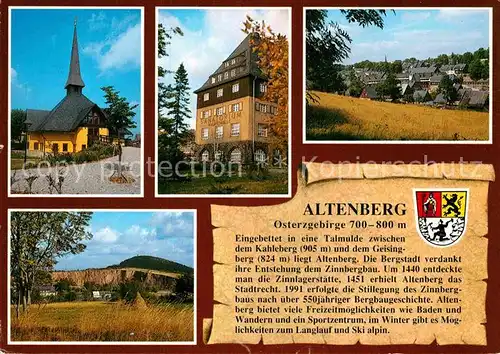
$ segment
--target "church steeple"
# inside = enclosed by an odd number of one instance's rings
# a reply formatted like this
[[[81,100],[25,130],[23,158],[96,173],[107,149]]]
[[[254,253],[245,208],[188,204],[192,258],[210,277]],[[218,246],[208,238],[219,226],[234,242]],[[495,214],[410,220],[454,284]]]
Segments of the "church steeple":
[[[81,93],[82,89],[85,85],[81,77],[78,47],[77,32],[77,22],[75,17],[74,26],[74,30],[72,47],[70,65],[68,77],[65,87],[67,94],[76,93]]]

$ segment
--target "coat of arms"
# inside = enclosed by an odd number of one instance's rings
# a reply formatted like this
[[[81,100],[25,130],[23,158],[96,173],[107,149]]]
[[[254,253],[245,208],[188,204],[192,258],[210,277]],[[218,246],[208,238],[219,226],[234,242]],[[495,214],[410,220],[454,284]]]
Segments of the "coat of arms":
[[[468,190],[458,190],[437,189],[433,190],[414,190],[415,194],[415,209],[417,216],[417,230],[421,237],[427,242],[435,246],[442,247],[450,246],[458,241],[465,232],[467,217]]]

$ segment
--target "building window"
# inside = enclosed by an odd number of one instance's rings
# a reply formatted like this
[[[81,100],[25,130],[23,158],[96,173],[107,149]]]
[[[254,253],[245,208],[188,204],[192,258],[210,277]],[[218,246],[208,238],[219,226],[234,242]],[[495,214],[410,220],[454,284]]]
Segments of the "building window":
[[[216,138],[219,139],[223,138],[223,126],[220,126],[216,127]]]
[[[261,112],[263,113],[267,113],[267,105],[259,103],[258,101],[256,104],[256,110]]]
[[[236,69],[232,69],[231,72],[231,77],[234,77],[236,74]]]
[[[239,136],[240,134],[240,124],[238,123],[233,123],[235,124],[231,124],[231,136]]]
[[[53,153],[57,153],[59,149],[58,144],[59,143],[54,143],[52,146],[52,151]]]
[[[216,115],[219,116],[224,114],[225,112],[225,107],[218,107],[216,110]]]
[[[219,88],[221,89],[217,89],[217,97],[222,97],[223,95],[223,88]]]
[[[277,107],[275,106],[270,106],[270,113],[274,115],[278,114],[277,113]]]
[[[240,92],[239,91],[239,83],[236,83],[232,85],[232,93]]]
[[[233,66],[236,62],[236,60],[234,57],[231,61],[231,63]]]
[[[38,142],[34,142],[34,150],[39,150],[39,143]]]
[[[203,118],[208,118],[210,115],[210,110],[205,110],[207,111],[203,111]]]
[[[63,152],[68,152],[68,144],[67,143],[63,143],[63,147],[62,148]]]
[[[205,93],[203,96],[203,100],[206,101],[210,100],[209,99],[209,93]]]
[[[224,72],[224,79],[228,79],[229,75],[229,72],[225,71],[227,72]]]
[[[218,74],[218,76],[217,77],[219,82],[222,81],[222,74]]]
[[[207,128],[203,128],[202,131],[202,138],[203,140],[207,140],[209,137],[209,129]]]
[[[224,65],[226,67],[230,66],[229,65],[229,61],[227,62],[225,62]]]
[[[264,151],[260,149],[257,149],[255,153],[255,161],[259,163],[264,163],[266,160],[266,156]]]
[[[216,78],[214,77],[213,78],[212,76],[211,81],[213,85],[216,81]]]
[[[240,163],[241,161],[241,152],[238,148],[234,148],[236,149],[233,149],[230,156],[230,160],[231,162]]]
[[[222,151],[218,150],[215,152],[215,156],[214,156],[216,161],[218,161],[222,160]]]
[[[85,150],[86,148],[86,144],[82,144],[82,150]]]
[[[236,103],[229,106],[230,107],[230,111],[234,112],[238,112],[238,111],[242,110],[242,103],[240,102],[241,103]]]
[[[267,85],[264,83],[260,83],[260,91],[261,93],[265,93],[267,90]]]
[[[208,150],[204,150],[202,153],[201,158],[202,156],[202,162],[206,162],[209,161],[209,152]]]
[[[267,137],[268,135],[268,126],[265,124],[258,124],[258,136],[263,137]]]

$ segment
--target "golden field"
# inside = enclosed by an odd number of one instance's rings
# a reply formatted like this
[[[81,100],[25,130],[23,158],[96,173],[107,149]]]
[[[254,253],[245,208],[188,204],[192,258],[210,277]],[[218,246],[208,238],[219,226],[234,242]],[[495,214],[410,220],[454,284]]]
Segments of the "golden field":
[[[11,341],[135,341],[160,341],[164,342],[179,341],[194,341],[194,313],[192,304],[163,304],[143,306],[126,305],[122,303],[102,302],[63,302],[61,303],[51,303],[44,306],[32,305],[27,314],[22,315],[19,319],[15,319],[15,309],[11,307]]]
[[[375,101],[319,92],[313,92],[319,101],[307,108],[306,119],[306,132],[307,140],[466,140],[489,140],[489,112],[482,112],[462,110],[443,109],[412,104],[400,104]]]

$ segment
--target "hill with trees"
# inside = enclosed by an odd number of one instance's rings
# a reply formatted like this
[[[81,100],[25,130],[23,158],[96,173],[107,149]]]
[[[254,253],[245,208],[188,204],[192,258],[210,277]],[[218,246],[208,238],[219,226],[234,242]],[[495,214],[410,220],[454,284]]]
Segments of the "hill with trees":
[[[185,273],[190,274],[194,272],[193,268],[186,266],[182,264],[158,257],[148,256],[137,256],[127,259],[116,265],[109,266],[108,268],[136,268],[166,272],[177,273]]]

